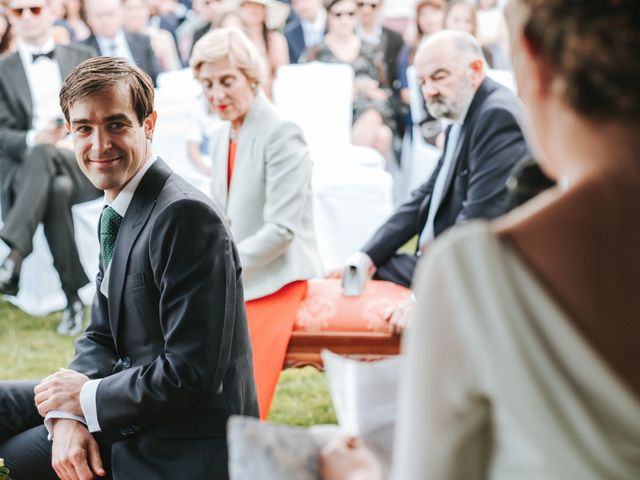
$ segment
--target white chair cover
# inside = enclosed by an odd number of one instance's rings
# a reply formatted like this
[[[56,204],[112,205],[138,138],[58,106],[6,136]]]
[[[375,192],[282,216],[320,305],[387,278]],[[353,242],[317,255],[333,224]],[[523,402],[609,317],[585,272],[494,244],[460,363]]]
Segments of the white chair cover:
[[[358,250],[392,212],[392,178],[384,169],[385,159],[373,149],[351,145],[350,137],[352,117],[353,70],[349,65],[314,62],[309,64],[284,66],[279,68],[273,88],[274,100],[280,112],[301,126],[309,147],[314,166],[312,186],[314,194],[314,220],[318,245],[325,267],[330,268],[339,267],[348,256]]]

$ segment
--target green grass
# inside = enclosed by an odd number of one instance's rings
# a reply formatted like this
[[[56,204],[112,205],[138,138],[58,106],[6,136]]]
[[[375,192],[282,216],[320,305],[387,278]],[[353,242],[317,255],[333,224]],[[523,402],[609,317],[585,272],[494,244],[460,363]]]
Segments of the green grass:
[[[73,356],[74,339],[57,335],[55,331],[62,313],[55,313],[45,317],[34,317],[26,314],[4,300],[0,300],[0,379],[40,379],[61,367],[66,367]],[[285,370],[281,375],[269,416],[269,421],[291,425],[306,426],[322,423],[336,423],[335,417],[329,396],[324,375],[311,367]]]

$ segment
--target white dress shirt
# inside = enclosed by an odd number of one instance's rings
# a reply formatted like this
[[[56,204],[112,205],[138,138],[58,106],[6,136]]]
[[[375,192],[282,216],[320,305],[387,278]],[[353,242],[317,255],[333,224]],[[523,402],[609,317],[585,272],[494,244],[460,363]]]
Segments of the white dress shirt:
[[[107,56],[120,57],[125,59],[130,63],[135,65],[135,61],[132,54],[125,36],[123,30],[119,30],[114,38],[110,38],[99,36],[95,36],[100,49],[102,56]]]
[[[97,416],[96,393],[101,379],[93,379],[85,383],[82,388],[80,394],[80,403],[83,414],[83,418],[61,411],[52,411],[47,414],[45,418],[45,425],[49,433],[49,439],[53,440],[52,431],[52,420],[59,418],[68,418],[77,420],[85,424],[90,432],[96,432],[101,431]],[[105,207],[110,206],[123,218],[142,178],[158,157],[152,154],[144,164],[119,193],[110,205],[105,195]],[[108,286],[111,263],[106,268],[101,285],[100,292],[95,294],[102,294],[108,298]]]
[[[301,19],[300,23],[303,31],[305,46],[307,48],[320,44],[323,40],[325,35],[327,15],[326,11],[323,7],[319,12],[315,20],[311,22]]]
[[[46,57],[40,57],[34,62],[32,58],[33,54],[51,52],[55,47],[54,38],[50,38],[40,47],[19,41],[17,47],[20,58],[24,68],[32,100],[32,125],[27,134],[26,142],[28,147],[34,146],[36,132],[45,128],[50,121],[57,118],[63,118],[63,114],[58,101],[58,94],[62,86],[62,78],[58,62],[54,59],[50,59]]]

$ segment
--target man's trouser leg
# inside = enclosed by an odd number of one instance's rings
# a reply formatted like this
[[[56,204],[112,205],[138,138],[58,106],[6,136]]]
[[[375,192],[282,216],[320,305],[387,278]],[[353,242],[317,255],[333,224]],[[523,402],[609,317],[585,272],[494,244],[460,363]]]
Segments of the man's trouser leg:
[[[410,288],[417,262],[419,258],[415,255],[401,254],[395,254],[386,262],[378,267],[373,277],[375,280],[384,280],[401,285],[405,287]]]
[[[80,260],[76,244],[71,209],[72,205],[97,198],[102,193],[94,187],[79,169],[72,151],[61,149],[46,145],[38,145],[25,153],[23,179],[13,206],[6,217],[5,225],[0,231],[0,237],[13,248],[15,248],[26,257],[33,249],[32,239],[38,224],[42,221],[55,266],[59,274],[63,290],[67,296],[74,294],[89,281]]]
[[[57,477],[51,465],[51,444],[47,437],[47,431],[43,424],[43,420],[35,407],[33,390],[37,383],[32,381],[2,381],[0,385],[0,458],[4,458],[5,462],[11,473],[11,478],[15,480],[41,479],[43,480],[56,479]]]

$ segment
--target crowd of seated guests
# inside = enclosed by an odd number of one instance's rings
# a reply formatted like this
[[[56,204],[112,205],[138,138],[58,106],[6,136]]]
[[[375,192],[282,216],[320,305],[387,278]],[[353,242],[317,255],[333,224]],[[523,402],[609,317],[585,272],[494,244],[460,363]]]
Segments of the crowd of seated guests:
[[[542,164],[560,186],[542,198],[502,220],[469,224],[430,246],[447,228],[474,218],[494,218],[505,213],[509,205],[505,182],[518,160],[529,156],[521,125],[522,106],[511,92],[487,78],[485,59],[495,67],[507,65],[503,12],[488,0],[476,5],[462,0],[420,0],[416,5],[415,36],[384,28],[381,0],[330,0],[325,9],[315,0],[292,0],[298,18],[285,25],[287,7],[272,0],[242,0],[226,7],[219,1],[172,2],[101,0],[59,3],[42,0],[9,0],[0,20],[0,176],[4,224],[0,237],[11,251],[0,267],[0,292],[16,294],[22,260],[31,253],[34,228],[42,222],[68,302],[58,333],[75,336],[86,321],[77,290],[88,281],[79,263],[70,211],[71,205],[101,195],[81,178],[51,97],[68,68],[96,54],[122,56],[144,69],[152,78],[190,62],[212,111],[227,124],[212,135],[208,146],[215,162],[201,170],[212,173],[212,194],[227,216],[241,255],[255,362],[258,391],[262,416],[266,416],[295,310],[306,293],[306,280],[321,273],[310,217],[310,159],[300,128],[281,119],[268,97],[270,84],[282,64],[314,60],[350,64],[355,72],[353,143],[370,146],[387,158],[405,120],[408,84],[405,69],[415,61],[428,110],[436,120],[445,121],[444,153],[433,174],[363,247],[372,274],[408,286],[417,271],[419,303],[407,344],[409,357],[404,382],[395,466],[396,478],[490,478],[508,478],[515,470],[553,478],[634,478],[638,472],[638,374],[632,367],[639,337],[632,335],[638,307],[634,289],[640,276],[637,258],[638,226],[627,220],[639,212],[637,148],[638,96],[628,90],[627,78],[637,78],[637,6],[629,2],[594,1],[590,11],[584,3],[554,0],[513,0],[511,27],[520,61],[515,65],[522,95],[532,117]],[[416,235],[419,241],[414,253],[399,259],[395,248]],[[11,76],[21,75],[26,91],[13,90]],[[616,46],[604,40],[618,28],[624,29]],[[591,40],[601,52],[594,67]],[[23,106],[24,91],[34,100],[28,109]],[[567,37],[563,32],[570,21],[576,24]],[[443,27],[468,33],[439,32]],[[419,260],[428,245],[427,261]]]
[[[73,55],[74,64],[91,55],[121,56],[138,65],[155,80],[161,72],[181,68],[193,56],[194,46],[209,34],[228,27],[234,27],[244,32],[260,57],[260,80],[251,92],[254,102],[269,105],[270,84],[280,67],[291,60],[301,62],[313,60],[351,64],[355,72],[352,142],[371,147],[387,158],[392,150],[393,139],[405,124],[407,84],[405,68],[413,62],[418,41],[442,29],[448,1],[444,0],[423,0],[416,5],[416,37],[410,37],[403,49],[402,34],[384,26],[384,4],[379,0],[333,0],[324,7],[318,0],[293,0],[293,11],[299,14],[285,25],[289,8],[276,0],[244,0],[232,3],[209,0],[189,2],[138,0],[94,0],[57,2],[41,0],[9,0],[4,30],[0,16],[1,44],[8,54],[17,46],[12,40],[11,26],[29,18],[38,19],[47,47],[61,27],[67,34],[61,41]],[[0,157],[12,160],[2,172],[5,229],[21,221],[9,218],[26,217],[18,205],[28,197],[29,175],[40,180],[43,194],[37,212],[30,216],[29,229],[17,241],[10,235],[1,236],[12,252],[0,267],[0,290],[8,295],[17,293],[21,261],[30,254],[33,231],[42,221],[68,301],[59,333],[75,335],[83,325],[85,315],[77,294],[78,289],[88,282],[77,259],[78,253],[74,241],[60,241],[62,235],[48,225],[58,222],[49,212],[59,200],[65,198],[64,211],[75,203],[96,197],[97,193],[75,177],[77,172],[64,130],[57,122],[58,114],[47,105],[53,97],[36,82],[30,93],[36,103],[48,95],[42,105],[34,105],[34,116],[22,118],[17,112],[28,111],[27,107],[14,104],[14,100],[24,97],[8,90],[1,92],[8,108],[0,116]],[[223,113],[210,98],[208,108],[204,108],[197,136],[185,138],[185,151],[189,142],[189,155],[203,173],[216,175],[212,165],[201,159],[216,145],[216,138],[207,138],[211,133],[212,115],[225,120]],[[53,58],[33,60],[34,66],[51,61],[46,68],[53,69],[58,61],[63,77],[70,65],[55,46]],[[66,216],[65,235],[73,235],[73,226]],[[22,24],[17,42],[28,42]],[[5,55],[6,66],[22,57]],[[42,157],[39,165],[29,160],[34,152]],[[250,113],[252,101],[243,103],[244,113]],[[37,167],[49,171],[47,175],[32,172]],[[50,54],[40,50],[41,45],[34,49],[34,55]],[[11,69],[4,67],[0,77],[11,74]],[[68,177],[74,185],[70,187],[60,177]],[[186,39],[192,42],[187,48],[180,43]],[[73,271],[72,280],[63,279]],[[21,132],[19,138],[11,136],[17,131]],[[12,208],[19,208],[8,218]],[[71,259],[73,267],[65,266]]]

